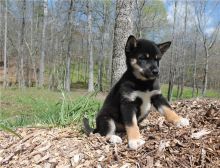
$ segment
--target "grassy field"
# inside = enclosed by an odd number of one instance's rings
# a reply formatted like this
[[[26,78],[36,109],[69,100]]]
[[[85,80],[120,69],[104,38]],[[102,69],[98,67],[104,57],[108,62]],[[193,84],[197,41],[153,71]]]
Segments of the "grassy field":
[[[11,127],[16,127],[30,125],[35,125],[64,126],[79,123],[83,116],[87,116],[91,122],[94,117],[96,113],[100,108],[104,99],[106,94],[100,93],[91,95],[86,92],[86,90],[74,90],[69,93],[50,91],[46,89],[28,88],[24,90],[14,89],[0,89],[0,124],[3,123]],[[207,97],[214,98],[220,98],[220,93],[216,91],[208,90],[207,93]],[[191,88],[185,88],[184,91],[183,98],[191,98]],[[163,85],[161,89],[165,97],[167,93],[167,85]],[[176,98],[176,88],[175,86],[173,99],[174,101]]]
[[[220,91],[212,90],[207,90],[206,95],[205,97],[210,98],[220,98]],[[186,99],[192,98],[192,88],[188,87],[184,87],[183,97],[181,98]],[[168,86],[169,85],[164,85],[166,84],[162,85],[161,89],[163,94],[164,94],[165,98],[167,96]],[[171,100],[176,100],[177,98],[177,86],[174,86],[173,91],[173,99]],[[202,97],[201,92],[201,90],[199,90],[198,97]]]
[[[38,125],[44,125],[44,124],[52,126],[63,126],[71,124],[78,123],[84,115],[90,118],[94,118],[94,114],[100,107],[102,102],[93,95],[89,94],[82,90],[78,90],[74,92],[69,93],[59,92],[55,92],[44,89],[28,88],[22,91],[18,89],[7,89],[5,90],[1,89],[0,100],[0,123],[3,123],[9,126],[13,126]],[[98,98],[100,100],[100,94]]]

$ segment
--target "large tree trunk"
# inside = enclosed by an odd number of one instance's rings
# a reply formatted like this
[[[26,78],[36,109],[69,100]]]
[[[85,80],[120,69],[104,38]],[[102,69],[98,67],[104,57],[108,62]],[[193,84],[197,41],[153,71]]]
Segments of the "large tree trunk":
[[[7,84],[7,11],[8,13],[7,8],[7,0],[5,0],[5,17],[4,15],[5,21],[5,26],[4,41],[4,69],[3,76],[4,74],[3,79],[3,87],[6,88]]]
[[[44,10],[43,25],[42,36],[42,40],[41,53],[40,60],[39,75],[39,87],[42,87],[44,84],[44,79],[45,63],[45,55],[46,45],[45,47],[46,43],[46,28],[47,22],[48,8],[48,4],[47,0],[44,0]]]
[[[127,39],[132,33],[133,29],[132,14],[132,10],[134,5],[134,1],[132,0],[117,0],[116,3],[116,14],[114,32],[113,48],[112,67],[111,82],[111,86],[112,86],[119,80],[126,69],[126,65],[125,58],[126,60],[125,53],[125,46]]]
[[[88,0],[88,46],[89,62],[89,76],[88,87],[88,91],[90,92],[94,91],[94,84],[93,69],[94,64],[93,61],[93,52],[92,37],[92,12],[91,14],[92,6],[92,0]]]
[[[72,19],[71,15],[73,10],[73,0],[71,0],[68,14],[68,34],[67,32],[68,38],[68,45],[67,52],[66,67],[65,83],[65,89],[66,91],[70,91],[71,79],[70,79],[71,63],[71,53],[70,49],[71,51],[72,37],[72,32],[71,17]]]

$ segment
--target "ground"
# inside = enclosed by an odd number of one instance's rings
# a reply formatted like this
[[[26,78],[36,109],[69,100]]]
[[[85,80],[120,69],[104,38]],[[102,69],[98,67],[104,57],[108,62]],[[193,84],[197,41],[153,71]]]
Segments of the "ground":
[[[41,167],[50,168],[54,167],[58,168],[77,167],[109,167],[113,168],[140,167],[182,167],[186,168],[193,167],[206,167],[215,168],[220,167],[220,100],[208,99],[193,99],[173,102],[172,106],[178,113],[185,117],[190,119],[190,126],[185,128],[176,128],[171,124],[166,122],[158,113],[153,110],[145,121],[141,124],[141,133],[146,142],[145,145],[136,151],[129,150],[127,144],[126,135],[121,135],[124,143],[116,145],[110,144],[107,139],[98,135],[85,136],[82,132],[76,130],[74,126],[66,128],[20,128],[15,130],[24,138],[20,139],[6,132],[0,132],[0,167],[12,168]]]

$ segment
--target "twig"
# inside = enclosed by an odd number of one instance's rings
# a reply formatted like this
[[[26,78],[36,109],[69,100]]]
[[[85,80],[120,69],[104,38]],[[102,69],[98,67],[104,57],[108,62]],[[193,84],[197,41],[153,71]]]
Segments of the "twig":
[[[117,144],[115,144],[113,153],[114,159],[114,160],[118,161],[119,159],[117,147]]]

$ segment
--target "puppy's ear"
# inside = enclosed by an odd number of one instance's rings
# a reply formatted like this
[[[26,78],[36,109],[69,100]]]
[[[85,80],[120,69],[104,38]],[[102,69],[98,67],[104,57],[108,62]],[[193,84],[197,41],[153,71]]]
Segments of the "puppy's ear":
[[[164,54],[169,48],[171,44],[171,41],[167,41],[169,42],[160,43],[162,44],[157,44],[157,45],[159,48],[162,54]]]
[[[136,38],[132,35],[130,35],[126,43],[125,50],[126,53],[128,53],[134,50],[137,46],[137,42]]]

